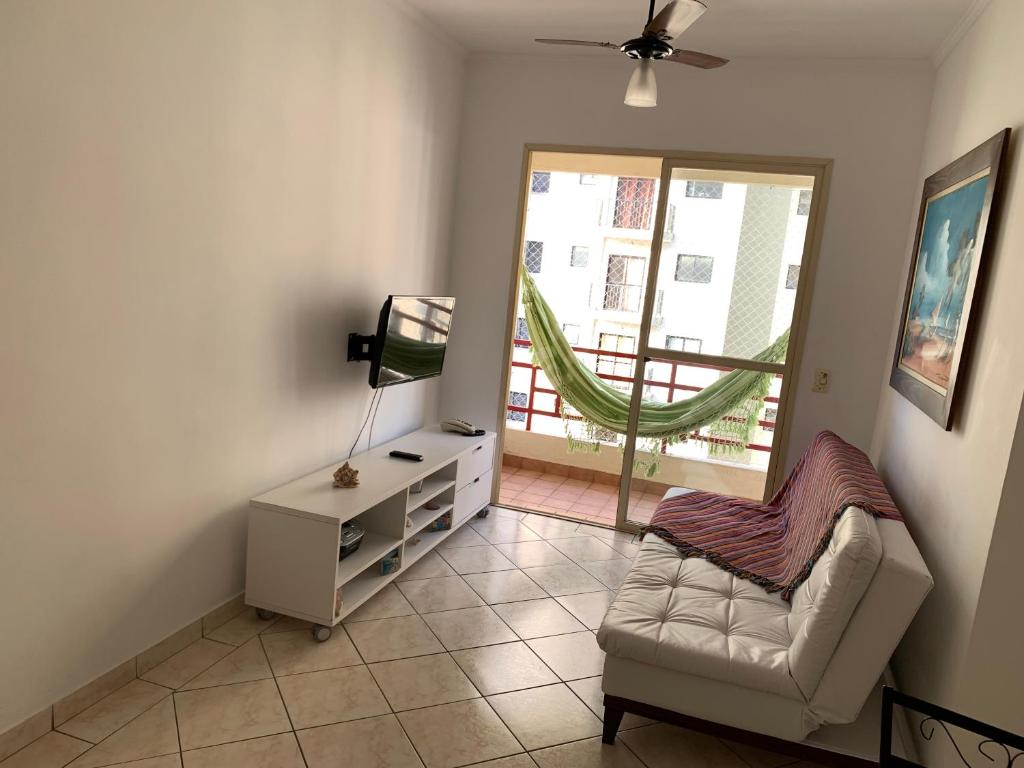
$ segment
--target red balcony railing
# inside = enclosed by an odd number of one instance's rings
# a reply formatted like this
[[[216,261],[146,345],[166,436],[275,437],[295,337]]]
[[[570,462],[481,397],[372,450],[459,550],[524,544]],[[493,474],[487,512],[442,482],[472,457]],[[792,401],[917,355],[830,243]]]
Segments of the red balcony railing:
[[[523,406],[507,404],[507,412],[525,413],[525,431],[532,431],[534,416],[562,418],[562,398],[555,389],[538,385],[538,374],[542,369],[534,363],[512,359],[512,367],[530,369],[530,380],[527,404]],[[665,360],[660,362],[670,366],[669,381],[646,379],[642,382],[645,386],[667,388],[667,402],[674,402],[676,392],[700,393],[705,387],[676,382],[678,367],[699,368],[726,372],[732,369],[701,363],[680,363]],[[636,361],[637,355],[630,353],[573,346],[575,352],[597,356],[595,360],[602,358],[617,358]],[[633,378],[598,371],[596,362],[593,371],[603,380],[632,385]],[[555,401],[553,410],[544,410],[536,406],[536,394],[554,395]],[[702,435],[695,431],[689,435],[689,439],[707,442],[725,442],[714,438]],[[771,452],[771,445],[751,443],[746,446],[749,450]],[[514,339],[515,348],[529,349],[532,345],[530,340]],[[764,428],[774,429],[776,421],[763,419],[757,422]],[[765,403],[778,403],[778,397],[769,396],[764,398]],[[566,418],[573,420],[583,420],[580,416],[566,413]],[[663,441],[661,453],[667,453],[668,444]]]

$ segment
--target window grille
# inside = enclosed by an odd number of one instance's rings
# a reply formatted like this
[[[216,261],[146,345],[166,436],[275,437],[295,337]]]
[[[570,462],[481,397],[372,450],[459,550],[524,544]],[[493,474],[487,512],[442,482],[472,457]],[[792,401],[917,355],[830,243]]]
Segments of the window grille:
[[[679,282],[700,283],[711,283],[713,271],[713,257],[709,256],[686,254],[678,254],[675,271],[675,280]]]
[[[798,284],[799,279],[800,265],[796,264],[789,264],[787,270],[785,288],[788,289],[796,289]]]
[[[531,241],[527,240],[525,245],[524,252],[524,260],[527,271],[535,274],[541,271],[543,258],[544,244],[542,241]]]
[[[666,335],[666,348],[671,350],[696,353],[702,352],[702,340],[698,338],[681,336]]]
[[[633,373],[633,359],[616,356],[598,355],[595,368],[598,374],[612,375],[626,377],[631,377]],[[636,337],[626,335],[610,333],[599,333],[598,349],[626,353],[635,353]]]
[[[533,172],[531,178],[531,192],[536,193],[546,193],[550,191],[551,176],[551,172]]]
[[[603,306],[604,310],[635,312],[639,311],[642,296],[645,259],[639,256],[613,255],[609,255]]]
[[[617,181],[613,226],[617,228],[638,229],[650,229],[651,221],[654,204],[654,197],[655,181],[651,179],[632,177],[619,177]]]
[[[687,197],[702,199],[722,199],[724,190],[724,183],[720,182],[706,181],[687,181],[685,193]]]
[[[513,391],[509,393],[509,405],[521,407],[528,407],[528,393]],[[511,422],[525,422],[527,416],[526,412],[508,410],[507,413],[507,420]]]
[[[797,215],[808,216],[809,214],[812,198],[812,190],[807,189],[799,191],[799,197],[797,207]]]

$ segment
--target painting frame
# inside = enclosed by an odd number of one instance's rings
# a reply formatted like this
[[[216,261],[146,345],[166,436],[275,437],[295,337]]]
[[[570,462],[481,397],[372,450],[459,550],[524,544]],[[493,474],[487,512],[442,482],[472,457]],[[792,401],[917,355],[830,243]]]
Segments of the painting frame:
[[[947,431],[952,429],[955,397],[972,341],[972,315],[976,313],[975,301],[993,238],[989,227],[997,221],[1001,171],[1009,144],[1010,128],[1006,128],[925,180],[890,376],[889,385]]]

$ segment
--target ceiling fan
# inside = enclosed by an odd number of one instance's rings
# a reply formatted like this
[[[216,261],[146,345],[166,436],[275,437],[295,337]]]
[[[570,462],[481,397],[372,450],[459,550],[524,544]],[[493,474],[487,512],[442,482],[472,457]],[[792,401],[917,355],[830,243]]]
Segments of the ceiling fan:
[[[640,36],[620,44],[564,39],[536,39],[537,43],[597,47],[617,50],[638,61],[638,65],[631,78],[625,95],[624,104],[635,107],[653,107],[657,105],[657,87],[652,65],[655,60],[669,61],[707,69],[720,67],[728,63],[726,59],[694,51],[674,48],[673,40],[700,18],[707,8],[700,0],[671,0],[658,14],[654,14],[655,0],[650,0],[650,4],[647,24]]]

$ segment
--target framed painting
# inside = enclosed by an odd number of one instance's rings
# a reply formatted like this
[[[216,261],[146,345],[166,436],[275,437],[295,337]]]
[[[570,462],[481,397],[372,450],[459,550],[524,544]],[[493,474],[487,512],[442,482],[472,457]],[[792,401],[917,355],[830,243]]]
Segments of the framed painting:
[[[948,431],[952,426],[952,411],[958,376],[970,339],[971,312],[980,273],[986,257],[986,238],[997,198],[1000,171],[1011,131],[1006,129],[925,180],[913,252],[889,384]]]

